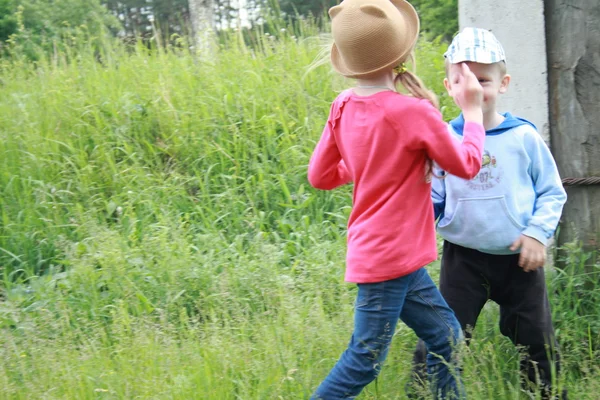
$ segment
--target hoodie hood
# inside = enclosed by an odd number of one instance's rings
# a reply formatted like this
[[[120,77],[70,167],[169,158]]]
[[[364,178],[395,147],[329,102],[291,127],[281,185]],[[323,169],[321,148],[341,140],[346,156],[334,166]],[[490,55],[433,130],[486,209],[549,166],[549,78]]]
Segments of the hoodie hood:
[[[507,111],[506,113],[502,114],[505,118],[503,122],[496,127],[486,131],[486,135],[498,135],[503,133],[516,127],[523,125],[529,125],[537,131],[536,126],[531,122],[523,118],[515,117]],[[465,122],[462,112],[458,117],[451,121],[450,120],[450,124],[456,133],[462,136]]]

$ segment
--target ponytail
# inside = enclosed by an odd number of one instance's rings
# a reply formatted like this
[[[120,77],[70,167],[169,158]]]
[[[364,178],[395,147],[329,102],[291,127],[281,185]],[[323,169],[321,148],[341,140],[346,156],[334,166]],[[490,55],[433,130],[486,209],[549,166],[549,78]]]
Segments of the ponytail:
[[[396,86],[399,82],[405,88],[415,97],[427,100],[435,107],[439,109],[439,103],[436,95],[431,90],[427,89],[421,80],[417,75],[410,71],[402,64],[401,69],[396,69],[397,73],[394,82]],[[414,54],[411,54],[409,57],[414,64]]]
[[[410,71],[402,64],[400,68],[395,69],[396,75],[394,82],[395,86],[399,83],[410,92],[411,95],[415,97],[427,100],[437,109],[439,109],[439,103],[436,95],[431,90],[427,89],[421,80],[417,75]],[[434,161],[428,158],[425,164],[425,182],[430,183],[433,177],[440,179],[445,179],[446,174],[438,175],[434,172]],[[414,54],[410,54],[410,58],[414,63]]]

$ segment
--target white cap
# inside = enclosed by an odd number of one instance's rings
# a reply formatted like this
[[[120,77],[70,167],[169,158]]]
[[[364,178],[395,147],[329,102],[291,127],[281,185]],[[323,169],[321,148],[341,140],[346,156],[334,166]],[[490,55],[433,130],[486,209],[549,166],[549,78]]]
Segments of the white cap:
[[[452,64],[468,61],[485,64],[490,64],[502,61],[506,61],[506,58],[503,47],[491,31],[478,28],[469,27],[462,30],[459,34],[455,36],[452,42],[443,56]]]

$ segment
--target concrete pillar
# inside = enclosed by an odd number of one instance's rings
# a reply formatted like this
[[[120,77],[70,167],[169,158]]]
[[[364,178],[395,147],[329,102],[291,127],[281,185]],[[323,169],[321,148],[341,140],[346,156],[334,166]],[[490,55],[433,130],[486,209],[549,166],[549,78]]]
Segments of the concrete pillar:
[[[514,115],[525,118],[533,122],[544,139],[549,142],[548,92],[545,33],[544,5],[542,0],[506,0],[502,1],[492,0],[459,0],[459,24],[461,29],[470,26],[488,29],[492,31],[503,45],[507,58],[508,73],[512,76],[511,84],[507,93],[500,96],[498,112],[510,111]]]

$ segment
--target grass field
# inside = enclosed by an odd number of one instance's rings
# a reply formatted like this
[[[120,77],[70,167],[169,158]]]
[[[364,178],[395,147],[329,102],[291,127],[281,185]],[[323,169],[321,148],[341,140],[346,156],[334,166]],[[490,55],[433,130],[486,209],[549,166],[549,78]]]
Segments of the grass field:
[[[306,73],[325,42],[310,25],[277,36],[256,34],[250,46],[232,34],[214,57],[207,60],[173,48],[168,51],[148,51],[144,46],[128,47],[109,41],[98,48],[81,42],[33,63],[19,57],[0,59],[0,381],[0,399],[306,399],[333,365],[350,337],[355,286],[343,283],[346,220],[350,207],[350,186],[333,192],[315,192],[306,181],[306,163],[324,124],[331,100],[348,85],[324,66]],[[565,373],[558,384],[569,389],[572,400],[600,400],[600,267],[582,272],[585,256],[573,245],[566,270],[548,269],[548,282],[558,336],[563,352]],[[471,399],[526,400],[518,385],[518,353],[497,330],[497,309],[491,304],[480,317],[473,343],[465,355],[464,379]],[[415,336],[406,326],[399,324],[388,361],[379,378],[359,399],[403,399]],[[449,98],[443,95],[443,44],[422,42],[418,50],[418,73],[440,96],[446,119],[457,113]],[[437,264],[428,268],[437,277]]]

